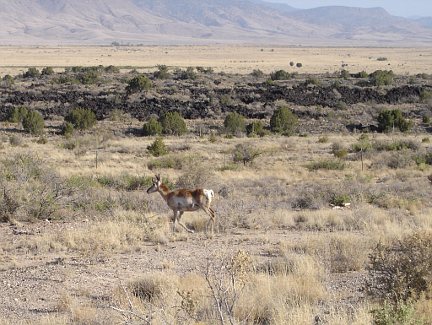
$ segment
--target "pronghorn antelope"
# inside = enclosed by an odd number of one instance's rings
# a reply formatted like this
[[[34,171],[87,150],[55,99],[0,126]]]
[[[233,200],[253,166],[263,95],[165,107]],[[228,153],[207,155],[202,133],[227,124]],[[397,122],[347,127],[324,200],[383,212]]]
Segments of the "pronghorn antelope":
[[[181,217],[185,211],[196,211],[200,209],[204,210],[210,217],[209,221],[207,222],[206,229],[208,228],[209,223],[211,223],[211,230],[213,234],[215,218],[215,212],[210,206],[214,194],[213,190],[201,189],[181,189],[170,191],[168,187],[162,183],[160,175],[156,175],[151,186],[147,191],[148,194],[156,192],[159,192],[168,205],[173,211],[173,232],[175,232],[177,222],[187,231],[193,233],[194,231],[190,229],[180,221]]]

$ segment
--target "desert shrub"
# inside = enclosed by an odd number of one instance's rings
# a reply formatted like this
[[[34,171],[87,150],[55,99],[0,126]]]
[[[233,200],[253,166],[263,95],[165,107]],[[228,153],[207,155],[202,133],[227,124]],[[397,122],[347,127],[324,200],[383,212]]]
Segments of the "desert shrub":
[[[152,160],[148,162],[147,166],[149,170],[153,170],[156,169],[156,170],[164,168],[170,168],[179,170],[185,167],[186,166],[191,166],[192,162],[192,158],[190,157],[185,157],[172,154],[174,155],[169,155],[162,157],[157,158]]]
[[[412,122],[404,118],[401,111],[398,108],[393,110],[385,110],[379,113],[377,120],[378,120],[378,128],[380,132],[389,132],[393,130],[393,128],[397,128],[402,132],[407,132],[412,126]]]
[[[373,148],[378,151],[392,151],[411,150],[415,151],[419,149],[420,148],[420,144],[412,140],[398,140],[390,142],[379,141],[375,141],[373,144]]]
[[[428,103],[432,101],[432,91],[430,90],[422,90],[420,94],[420,100],[425,103]]]
[[[236,163],[242,162],[245,166],[248,163],[252,163],[255,158],[259,156],[261,152],[253,147],[253,146],[241,144],[237,144],[239,145],[236,145],[233,151],[233,161]]]
[[[55,73],[53,68],[51,67],[46,67],[42,69],[41,74],[44,75],[53,75]]]
[[[176,188],[208,188],[213,181],[214,177],[214,173],[210,167],[194,163],[190,163],[190,159],[187,165],[192,167],[185,169],[185,170],[176,181]]]
[[[196,69],[198,72],[205,74],[209,74],[214,73],[214,69],[211,67],[205,67],[197,66]]]
[[[143,125],[143,135],[146,136],[152,136],[159,135],[161,134],[163,129],[161,124],[156,118],[152,117]]]
[[[278,70],[271,73],[270,72],[270,76],[271,80],[288,80],[292,78],[293,76],[294,75],[284,70]]]
[[[147,147],[147,149],[149,152],[151,154],[156,157],[158,157],[164,155],[168,153],[168,150],[162,138],[156,138],[153,143]]]
[[[245,117],[240,114],[236,112],[230,112],[225,118],[224,123],[225,133],[233,135],[238,134],[244,132],[246,128],[245,125]]]
[[[120,73],[120,69],[118,67],[111,65],[108,66],[104,68],[104,72],[112,74],[115,74]]]
[[[261,137],[265,136],[268,132],[264,127],[264,124],[260,121],[253,121],[253,122],[249,124],[246,126],[246,130],[247,136],[251,137],[255,136],[259,136]]]
[[[270,120],[270,127],[272,132],[278,133],[289,136],[294,133],[298,123],[298,119],[296,115],[287,107],[281,107],[276,109],[273,114]]]
[[[422,118],[422,123],[427,124],[425,125],[429,125],[431,123],[431,119],[430,116],[424,115]]]
[[[260,69],[255,69],[251,72],[251,76],[255,77],[256,78],[261,78],[265,75],[264,74]]]
[[[9,140],[10,145],[16,147],[16,146],[20,146],[23,142],[23,140],[21,136],[15,135],[11,135],[8,140]]]
[[[349,195],[347,194],[333,194],[329,202],[331,205],[338,206],[342,207],[351,202],[351,199]]]
[[[387,61],[388,60],[387,57],[379,57],[378,56],[377,61]]]
[[[65,120],[65,121],[70,123],[76,128],[80,130],[84,130],[88,129],[92,127],[96,124],[96,116],[94,112],[88,109],[80,108],[75,108],[66,115]]]
[[[40,76],[40,72],[37,68],[33,67],[30,67],[23,75],[24,78],[35,78]]]
[[[224,94],[219,97],[219,101],[222,106],[229,106],[233,105],[233,99],[230,95],[226,94]]]
[[[149,78],[144,75],[140,75],[140,76],[135,77],[128,81],[126,88],[126,91],[128,94],[146,91],[150,90],[152,87],[152,83]]]
[[[389,301],[395,304],[409,301],[409,299],[417,299],[421,293],[426,291],[431,284],[432,274],[432,232],[418,232],[406,236],[399,240],[395,240],[387,244],[379,243],[373,250],[369,257],[370,264],[367,268],[369,275],[367,283],[368,293],[373,297]]]
[[[318,143],[327,143],[329,141],[329,137],[325,135],[320,137],[319,136]]]
[[[394,324],[416,325],[424,324],[416,318],[414,306],[408,302],[407,304],[403,303],[396,306],[385,302],[382,307],[372,310],[373,320],[375,325],[392,325]]]
[[[174,112],[168,112],[161,117],[160,122],[162,126],[162,130],[164,134],[172,135],[176,135],[179,136],[185,134],[187,131],[187,127],[185,122],[183,118],[180,114],[181,113],[176,112],[172,111]]]
[[[392,153],[387,157],[381,157],[380,160],[381,160],[378,164],[382,162],[386,163],[387,167],[394,169],[399,169],[406,168],[414,164],[414,158],[411,153],[405,150],[401,151],[400,151]]]
[[[34,135],[39,135],[43,133],[44,127],[45,125],[44,120],[42,116],[39,112],[35,111],[29,111],[24,117],[22,121],[23,129],[27,132]]]
[[[295,64],[293,61],[290,61],[289,64],[292,68]]]
[[[6,87],[11,87],[15,82],[14,78],[10,75],[9,74],[5,75],[2,79],[2,85]]]
[[[18,107],[15,107],[9,114],[8,121],[14,123],[21,123],[26,115],[28,114],[28,110],[26,107],[22,106]]]
[[[340,71],[340,78],[347,79],[351,77],[351,75],[349,71],[344,69]]]
[[[365,152],[370,151],[373,147],[373,145],[369,138],[370,137],[366,134],[362,134],[359,138],[358,141],[351,146],[351,150],[354,152]]]
[[[167,79],[171,77],[170,73],[168,71],[168,67],[165,65],[158,65],[157,68],[158,70],[153,73],[154,77],[158,79]]]
[[[365,71],[361,71],[353,75],[353,77],[358,78],[368,78],[369,74]]]
[[[302,63],[298,62],[300,63],[296,63],[296,67],[299,68],[301,68],[303,66]]]
[[[415,157],[415,160],[418,165],[424,164],[431,165],[432,165],[432,152],[428,152],[428,153],[421,154]]]
[[[319,86],[321,83],[319,79],[315,77],[310,77],[305,80],[305,85],[312,85]]]
[[[341,159],[346,157],[348,153],[348,151],[342,144],[338,143],[333,143],[332,146],[331,150],[333,155],[338,158],[342,158]]]
[[[79,73],[76,78],[78,81],[84,85],[91,85],[97,83],[100,76],[100,72],[99,71],[91,70],[87,70],[89,71],[84,71]]]
[[[65,122],[62,127],[61,133],[67,138],[69,138],[73,135],[74,131],[74,127],[72,123],[68,122]]]
[[[381,70],[376,70],[376,71],[369,75],[369,80],[372,85],[376,86],[393,85],[394,75],[393,71]]]
[[[314,162],[312,162],[306,165],[306,168],[311,171],[320,170],[318,169],[331,170],[344,170],[346,163],[338,159],[325,159],[327,160],[322,160]]]
[[[198,77],[197,76],[196,72],[195,72],[193,67],[187,67],[186,70],[183,70],[177,71],[177,75],[179,79],[184,80],[194,80]]]

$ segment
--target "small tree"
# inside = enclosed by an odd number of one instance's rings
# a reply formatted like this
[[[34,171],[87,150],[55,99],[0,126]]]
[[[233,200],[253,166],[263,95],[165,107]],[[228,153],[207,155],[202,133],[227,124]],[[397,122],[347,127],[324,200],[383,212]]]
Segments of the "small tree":
[[[131,79],[128,83],[127,88],[126,86],[126,91],[128,94],[133,93],[139,92],[146,91],[150,90],[152,87],[152,83],[149,78],[144,75],[140,75]]]
[[[151,154],[156,157],[158,157],[164,155],[168,153],[168,150],[162,138],[156,138],[153,143],[147,147],[147,149],[149,152]]]
[[[66,138],[70,138],[73,135],[74,131],[74,127],[72,123],[68,122],[66,122],[62,127],[62,133]]]
[[[271,118],[270,123],[270,127],[272,132],[279,133],[285,135],[292,135],[294,132],[298,123],[298,119],[296,115],[287,107],[281,107],[276,109]]]
[[[65,117],[65,121],[70,123],[76,128],[82,130],[88,129],[92,127],[96,124],[96,117],[93,111],[92,111],[88,109],[80,108],[76,108],[69,112],[69,114]]]
[[[227,133],[232,135],[240,133],[245,131],[245,118],[241,114],[234,112],[230,112],[226,117],[224,121],[224,126]]]
[[[247,162],[251,164],[256,157],[257,157],[261,154],[259,151],[248,145],[247,145],[240,144],[236,145],[233,151],[233,160],[236,164],[241,162],[246,166]]]
[[[143,125],[143,135],[146,136],[152,136],[159,135],[161,134],[163,129],[161,124],[156,118],[152,117]]]
[[[24,117],[22,121],[23,129],[27,132],[34,135],[40,135],[43,133],[44,127],[44,120],[40,113],[35,111],[29,111]]]
[[[187,127],[185,122],[181,115],[177,112],[167,112],[167,113],[163,115],[160,121],[162,128],[164,134],[174,135],[178,135],[178,136],[182,135],[187,132]]]
[[[398,129],[402,132],[406,132],[412,127],[412,123],[408,120],[403,117],[402,112],[398,109],[393,110],[386,110],[380,113],[377,118],[378,122],[378,130],[381,132],[389,132],[394,129]]]

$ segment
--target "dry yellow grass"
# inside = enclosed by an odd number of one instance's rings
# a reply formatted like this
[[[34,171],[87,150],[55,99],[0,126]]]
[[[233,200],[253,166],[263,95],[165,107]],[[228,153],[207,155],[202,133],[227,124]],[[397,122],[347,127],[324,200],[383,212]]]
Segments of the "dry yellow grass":
[[[364,70],[370,72],[380,69],[390,69],[399,74],[432,73],[432,49],[426,48],[319,48],[236,46],[214,46],[180,46],[158,47],[78,47],[0,47],[0,74],[16,74],[24,71],[31,66],[43,67],[48,66],[63,68],[69,66],[80,66],[111,65],[127,67],[136,67],[146,70],[153,70],[157,65],[162,64],[173,67],[201,66],[206,67],[211,67],[218,72],[250,73],[254,69],[262,69],[265,73],[280,69],[299,71],[307,73],[321,73],[338,71],[342,68],[342,64],[347,64],[345,69],[355,72]],[[301,69],[289,67],[289,61],[300,62],[304,65]],[[380,57],[386,57],[388,61],[376,61]]]

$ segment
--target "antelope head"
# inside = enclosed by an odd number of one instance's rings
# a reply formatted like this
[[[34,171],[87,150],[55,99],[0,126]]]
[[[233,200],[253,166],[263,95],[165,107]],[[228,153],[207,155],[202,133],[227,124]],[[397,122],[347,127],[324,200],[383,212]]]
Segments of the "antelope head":
[[[151,187],[147,189],[147,192],[148,194],[153,193],[158,191],[162,183],[160,176],[160,173],[159,175],[155,175],[155,179],[154,177],[152,180],[153,183]]]

